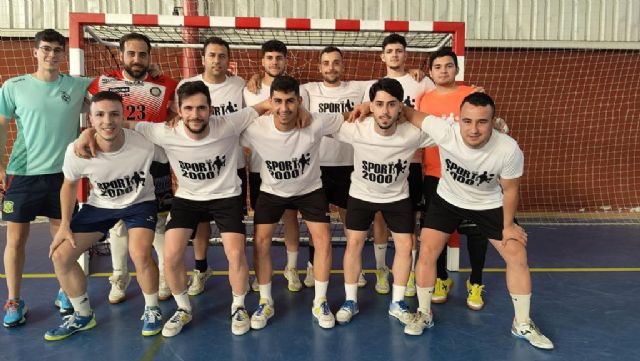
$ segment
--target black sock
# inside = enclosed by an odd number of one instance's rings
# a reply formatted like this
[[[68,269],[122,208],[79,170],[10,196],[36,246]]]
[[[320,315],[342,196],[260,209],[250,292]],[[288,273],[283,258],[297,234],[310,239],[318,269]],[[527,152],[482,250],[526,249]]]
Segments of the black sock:
[[[208,267],[208,263],[206,258],[202,260],[195,260],[195,269],[201,272],[205,272],[206,271]]]
[[[314,247],[311,245],[310,244],[308,248],[309,252],[309,260],[308,262],[313,265],[313,262],[315,251]]]
[[[448,274],[446,269],[447,261],[447,247],[446,244],[442,251],[437,260],[437,278],[439,278],[443,281],[448,279]]]

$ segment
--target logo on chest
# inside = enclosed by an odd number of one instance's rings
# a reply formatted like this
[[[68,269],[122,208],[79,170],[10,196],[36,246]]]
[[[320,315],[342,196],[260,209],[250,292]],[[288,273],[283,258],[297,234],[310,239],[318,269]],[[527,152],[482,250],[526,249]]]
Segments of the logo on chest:
[[[272,177],[278,180],[294,179],[299,177],[304,174],[305,171],[309,169],[311,161],[310,153],[304,153],[299,157],[295,157],[290,160],[280,161],[272,161],[266,160],[265,164]]]

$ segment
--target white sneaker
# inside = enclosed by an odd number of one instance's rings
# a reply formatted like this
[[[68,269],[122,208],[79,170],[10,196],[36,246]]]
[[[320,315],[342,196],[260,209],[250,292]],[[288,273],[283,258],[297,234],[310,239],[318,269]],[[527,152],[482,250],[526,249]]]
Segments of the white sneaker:
[[[259,282],[258,284],[257,276],[254,276],[253,280],[250,285],[251,290],[253,290],[255,292],[259,292]]]
[[[408,306],[404,300],[399,301],[390,303],[388,314],[396,318],[404,325],[405,325],[413,321],[415,315],[410,312]]]
[[[314,302],[312,309],[312,313],[315,318],[318,322],[321,328],[329,329],[335,327],[335,318],[330,309],[326,298],[322,298],[317,301],[319,302]]]
[[[122,275],[113,275],[108,278],[111,284],[111,289],[108,296],[108,299],[111,304],[117,304],[123,302],[126,298],[126,290],[131,280],[129,273]]]
[[[206,282],[211,275],[211,271],[208,267],[205,272],[201,272],[194,268],[193,274],[189,282],[188,295],[193,296],[199,295],[204,291]]]
[[[261,329],[267,326],[267,322],[270,318],[274,316],[275,310],[272,304],[266,299],[261,298],[259,301],[259,304],[256,310],[251,317],[250,324],[252,329]]]
[[[284,271],[283,273],[288,282],[288,290],[292,292],[297,292],[301,290],[302,286],[297,269],[295,268],[291,268],[285,267]]]
[[[350,300],[346,300],[339,310],[336,314],[336,319],[339,324],[344,324],[349,323],[354,316],[359,313],[359,310],[357,302]]]
[[[357,284],[359,288],[362,288],[366,286],[367,282],[366,278],[365,277],[364,271],[361,271],[361,272],[358,279]]]
[[[529,343],[535,347],[542,349],[550,350],[554,348],[554,345],[550,339],[543,335],[539,329],[531,319],[526,323],[516,325],[514,320],[511,331],[513,335],[519,338],[526,339]]]
[[[171,337],[175,336],[181,332],[182,328],[192,320],[192,312],[184,310],[179,308],[169,320],[165,324],[162,330],[162,335],[165,337]]]
[[[313,266],[310,264],[308,264],[305,278],[303,282],[305,286],[309,288],[313,288],[315,285],[315,280],[313,272]]]
[[[417,336],[422,335],[424,329],[433,327],[434,323],[433,322],[433,313],[431,312],[428,314],[422,312],[419,309],[415,315],[413,320],[405,325],[404,332],[405,334]]]
[[[250,319],[248,313],[244,307],[237,307],[233,312],[231,316],[231,328],[232,334],[237,335],[242,335],[246,333],[250,330],[251,326]]]
[[[160,275],[159,279],[158,298],[161,301],[165,301],[172,297],[172,294],[170,289],[167,283],[166,282],[164,275]]]
[[[388,282],[389,276],[389,269],[386,265],[376,270],[376,280],[375,291],[380,294],[388,294],[390,291],[389,280]]]

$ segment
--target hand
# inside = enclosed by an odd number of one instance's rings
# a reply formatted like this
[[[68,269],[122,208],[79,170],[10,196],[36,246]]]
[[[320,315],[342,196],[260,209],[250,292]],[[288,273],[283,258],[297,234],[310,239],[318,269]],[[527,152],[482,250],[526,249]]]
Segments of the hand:
[[[506,122],[503,118],[500,118],[498,117],[494,119],[494,129],[498,130],[501,133],[508,134],[509,130],[508,124]]]
[[[0,178],[1,191],[4,195],[4,193],[6,189],[6,169],[5,165],[0,162],[0,174],[1,180]]]
[[[474,92],[483,93],[485,93],[485,88],[480,86],[472,85],[470,86],[473,88]]]
[[[74,151],[75,155],[81,158],[88,159],[96,157],[97,151],[97,143],[95,137],[95,131],[92,127],[83,131],[78,138],[74,143]]]
[[[511,224],[504,227],[502,232],[503,236],[502,242],[503,248],[507,243],[508,241],[513,240],[519,242],[526,247],[528,239],[527,234],[522,227],[514,223]]]
[[[56,249],[66,240],[69,241],[72,247],[76,248],[75,240],[69,226],[60,226],[59,230],[54,237],[52,242],[50,246],[49,254],[49,258],[51,258]]]
[[[412,77],[412,78],[418,82],[422,81],[422,80],[426,75],[426,73],[421,69],[410,69],[407,71]]]
[[[304,128],[308,127],[311,123],[312,117],[310,112],[308,111],[303,107],[299,107],[298,110],[298,117],[296,121],[296,126],[299,128]]]
[[[370,102],[365,102],[367,103],[363,103],[356,105],[353,111],[349,113],[349,117],[345,120],[350,123],[357,120],[359,121],[364,119],[365,118],[371,113],[370,106]]]
[[[251,77],[247,82],[246,86],[249,91],[257,95],[261,87],[262,81],[260,74],[255,74],[251,76]]]
[[[161,75],[162,73],[160,68],[158,64],[154,63],[151,63],[148,68],[148,72],[151,77],[157,77]]]
[[[175,128],[177,125],[179,121],[179,115],[175,114],[174,116],[166,118],[165,125],[170,128]]]

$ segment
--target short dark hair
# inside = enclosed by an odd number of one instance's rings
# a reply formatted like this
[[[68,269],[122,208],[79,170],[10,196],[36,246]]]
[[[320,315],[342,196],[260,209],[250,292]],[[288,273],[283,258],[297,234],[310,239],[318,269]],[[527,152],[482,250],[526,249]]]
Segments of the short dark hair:
[[[93,95],[90,101],[90,105],[98,102],[107,100],[112,101],[119,102],[121,105],[123,102],[123,98],[117,93],[110,91],[100,91]]]
[[[181,107],[183,100],[188,97],[198,94],[203,94],[207,99],[207,104],[211,106],[211,97],[209,89],[203,81],[197,80],[199,81],[192,81],[183,83],[177,90],[178,102],[178,106]]]
[[[62,34],[57,31],[53,29],[46,29],[41,31],[40,31],[35,35],[34,39],[35,43],[34,44],[34,48],[39,48],[41,41],[50,42],[56,42],[60,44],[64,48],[66,48],[66,38]]]
[[[230,56],[231,52],[229,43],[223,39],[219,37],[214,36],[207,38],[204,42],[202,52],[203,56],[206,55],[206,49],[208,45],[212,44],[224,46],[227,50],[228,55]]]
[[[373,101],[378,91],[384,91],[395,97],[398,101],[402,102],[404,98],[404,92],[403,88],[401,84],[398,80],[391,78],[381,78],[372,85],[369,91],[369,95],[370,101]]]
[[[452,58],[456,68],[458,68],[458,62],[457,55],[449,48],[441,48],[431,54],[429,60],[429,69],[432,69],[434,61],[439,58],[444,57],[450,57]]]
[[[270,88],[270,97],[273,96],[274,91],[278,91],[286,93],[290,92],[294,92],[296,96],[300,96],[299,83],[296,79],[290,76],[286,75],[278,75],[273,81]]]
[[[149,54],[151,51],[151,43],[149,38],[143,34],[132,32],[133,33],[126,34],[121,37],[119,41],[119,48],[123,53],[125,46],[126,41],[135,40],[144,41],[148,48],[147,50]]]
[[[382,44],[382,49],[384,50],[388,44],[399,44],[403,45],[403,49],[407,47],[407,43],[405,37],[401,35],[394,33],[392,33],[384,38]]]
[[[322,56],[322,55],[328,53],[337,52],[339,53],[341,58],[343,58],[343,54],[341,50],[337,47],[333,46],[327,46],[321,50],[319,57],[320,60]]]
[[[495,114],[496,108],[494,101],[488,94],[481,92],[475,92],[470,94],[464,98],[461,104],[461,108],[466,103],[476,106],[490,106],[492,109],[492,118]]]
[[[273,39],[273,40],[266,41],[262,46],[261,49],[263,57],[267,52],[277,52],[282,53],[286,58],[287,54],[287,48],[285,44],[281,41]]]

